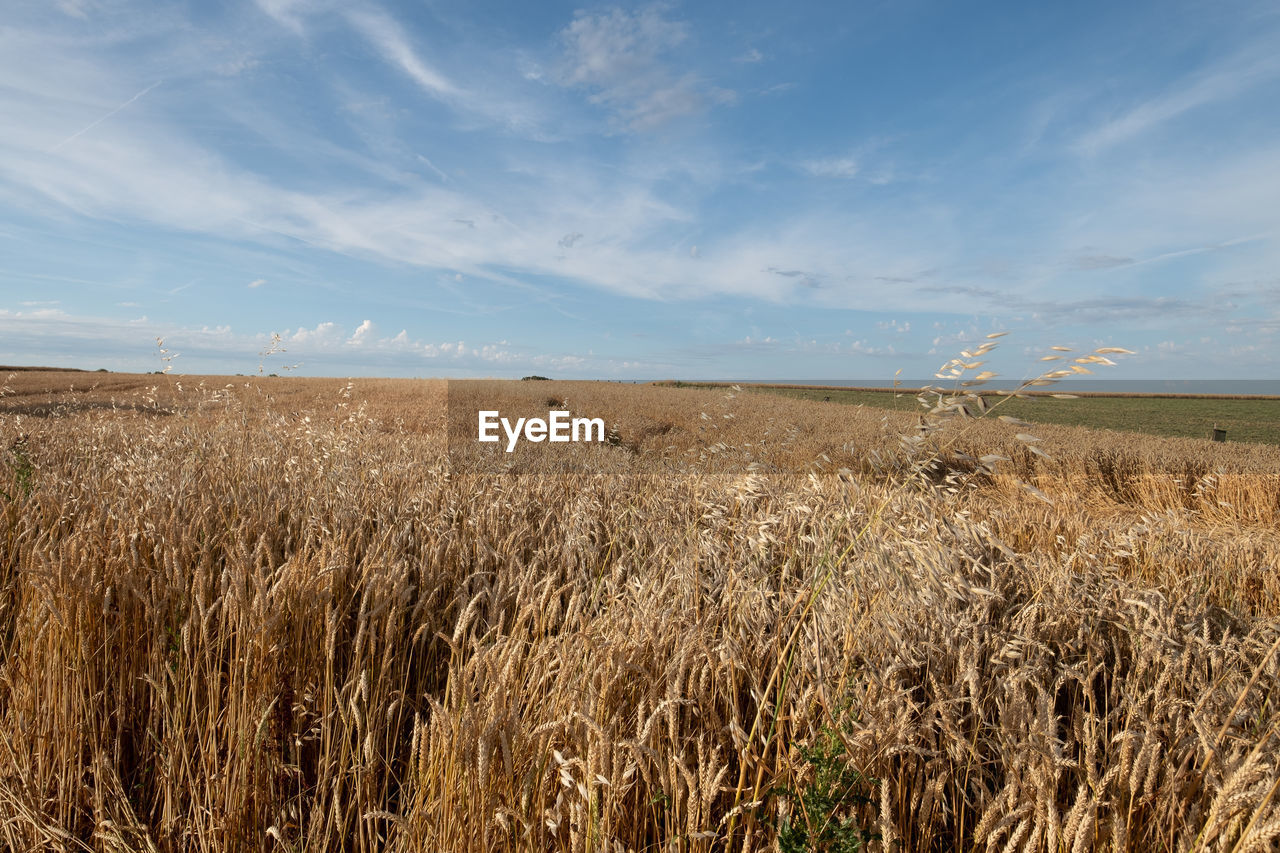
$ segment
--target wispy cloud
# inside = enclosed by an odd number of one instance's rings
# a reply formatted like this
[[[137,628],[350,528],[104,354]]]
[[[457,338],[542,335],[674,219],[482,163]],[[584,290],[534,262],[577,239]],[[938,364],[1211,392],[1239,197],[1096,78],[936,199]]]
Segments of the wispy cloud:
[[[1177,297],[1130,295],[1067,299],[1029,297],[990,288],[956,285],[939,285],[919,287],[917,292],[960,295],[984,302],[987,310],[1022,312],[1040,320],[1066,325],[1075,324],[1092,325],[1142,321],[1165,321],[1178,317],[1222,315],[1221,309],[1198,300]]]
[[[120,338],[166,330],[136,314],[177,318],[177,330],[234,327],[244,336],[224,350],[257,353],[256,336],[291,319],[292,348],[313,347],[309,360],[389,365],[449,346],[503,325],[506,340],[550,340],[549,323],[582,348],[645,340],[616,361],[658,363],[692,337],[708,336],[698,364],[732,365],[733,341],[761,315],[789,315],[773,332],[827,326],[821,345],[780,346],[793,373],[893,341],[901,359],[933,320],[980,313],[1036,327],[1124,324],[1147,335],[1138,345],[1191,341],[1161,327],[1273,329],[1280,246],[1280,155],[1267,108],[1280,80],[1280,62],[1258,46],[1275,40],[1271,18],[1246,27],[1230,17],[1166,10],[1173,38],[1117,50],[1093,30],[1077,32],[1059,55],[1009,54],[1037,70],[1034,81],[989,89],[998,68],[924,69],[907,83],[887,75],[876,98],[915,105],[916,84],[934,86],[940,97],[913,109],[832,112],[840,95],[829,80],[873,78],[885,56],[929,37],[929,49],[946,49],[952,33],[867,33],[867,52],[839,50],[779,15],[748,36],[702,5],[589,6],[576,14],[536,3],[512,25],[495,29],[475,8],[392,0],[255,0],[210,17],[152,0],[85,0],[66,11],[27,0],[0,30],[0,291],[10,293],[11,322],[80,340],[96,326],[37,312],[73,305],[88,314],[130,313]],[[576,355],[489,342],[519,357]],[[734,100],[732,89],[750,94],[750,110],[717,108]],[[16,299],[61,300],[58,306],[21,305]],[[1032,119],[1034,145],[1017,132]],[[304,293],[305,319],[290,313]],[[1128,17],[1099,9],[1111,25]],[[680,300],[678,312],[651,303]]]
[[[564,85],[584,88],[591,92],[590,101],[607,109],[623,127],[636,131],[654,129],[677,118],[699,112],[712,105],[732,103],[737,97],[734,92],[711,85],[694,73],[679,73],[664,61],[664,55],[689,38],[689,27],[686,23],[664,19],[661,7],[653,6],[632,13],[618,8],[602,13],[579,12],[560,36],[566,50],[559,81]]]
[[[56,5],[58,9],[68,15],[82,20],[86,18],[89,5],[88,0],[56,0]]]
[[[775,95],[779,95],[792,90],[796,88],[796,84],[792,82],[781,82],[783,83],[774,84],[760,90],[759,94],[766,96]]]
[[[857,161],[851,157],[837,157],[835,158],[802,160],[799,164],[800,169],[812,176],[845,179],[852,179],[858,174],[859,170]]]
[[[1069,264],[1072,268],[1085,271],[1110,269],[1134,264],[1134,258],[1104,254],[1080,254],[1070,259]]]
[[[1231,99],[1259,84],[1275,79],[1280,73],[1280,54],[1275,53],[1273,44],[1268,44],[1263,57],[1247,56],[1227,60],[1214,67],[1180,81],[1178,85],[1135,106],[1091,129],[1081,135],[1075,144],[1077,151],[1091,156],[1146,133],[1197,108]]]
[[[443,74],[431,66],[416,53],[404,32],[396,22],[384,13],[370,10],[353,10],[347,12],[347,18],[350,22],[378,52],[385,61],[401,70],[424,90],[437,98],[450,99],[462,95],[461,90]]]
[[[55,153],[64,146],[106,121],[160,85],[161,81],[157,81],[139,92],[109,112],[61,141],[49,149],[49,153]]]
[[[282,25],[296,33],[301,34],[303,30],[303,17],[304,9],[312,0],[255,0],[256,4],[262,11]]]

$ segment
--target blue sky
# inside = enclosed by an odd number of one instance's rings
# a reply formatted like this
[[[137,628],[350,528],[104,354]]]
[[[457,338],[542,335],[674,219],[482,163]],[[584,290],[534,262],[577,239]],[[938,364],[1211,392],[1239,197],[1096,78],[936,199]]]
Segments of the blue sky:
[[[273,0],[215,3],[7,2],[0,37],[0,363],[159,370],[155,337],[164,336],[177,372],[252,372],[298,364],[299,375],[843,378],[926,377],[967,343],[999,329],[1011,332],[993,365],[1008,379],[1025,376],[1045,346],[1123,346],[1137,352],[1104,378],[1280,378],[1280,8],[1273,3],[686,3],[626,4]],[[261,358],[274,333],[287,351]]]

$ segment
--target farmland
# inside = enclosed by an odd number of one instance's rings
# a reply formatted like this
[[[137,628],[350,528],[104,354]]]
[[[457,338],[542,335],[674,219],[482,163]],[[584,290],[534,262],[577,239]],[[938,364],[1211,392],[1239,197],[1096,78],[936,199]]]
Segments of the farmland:
[[[1228,440],[1280,445],[1280,399],[1268,397],[1246,397],[1139,394],[1079,394],[1073,400],[1053,399],[1047,393],[1009,401],[1002,411],[1020,418],[1037,423],[1087,427],[1183,438],[1210,438],[1215,427],[1226,430]],[[917,410],[916,390],[845,389],[836,387],[808,388],[760,384],[742,386],[746,392],[775,394],[800,399],[892,410],[900,412]],[[716,387],[708,384],[695,384],[690,387]]]
[[[1029,436],[994,418],[934,420],[915,405],[898,412],[724,389],[557,382],[468,383],[22,372],[6,379],[0,414],[0,841],[12,850],[575,850],[1028,849],[1273,849],[1280,832],[1280,449],[1044,422]],[[522,415],[560,408],[607,422],[611,440],[601,445],[523,445],[511,453],[463,440],[479,407]],[[1036,414],[1078,401],[1039,400]]]

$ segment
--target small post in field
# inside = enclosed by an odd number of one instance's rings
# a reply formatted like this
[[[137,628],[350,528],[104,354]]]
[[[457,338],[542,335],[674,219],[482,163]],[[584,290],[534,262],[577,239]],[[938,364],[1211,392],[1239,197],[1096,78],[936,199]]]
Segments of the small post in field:
[[[1215,442],[1225,442],[1227,433],[1226,429],[1217,427],[1216,422],[1213,428],[1212,440]]]

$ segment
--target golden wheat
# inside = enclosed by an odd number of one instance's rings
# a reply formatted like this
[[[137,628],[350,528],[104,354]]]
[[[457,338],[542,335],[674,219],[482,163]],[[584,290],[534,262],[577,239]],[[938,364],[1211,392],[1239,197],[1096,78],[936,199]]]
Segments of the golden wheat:
[[[0,414],[0,682],[0,842],[12,850],[770,850],[803,809],[778,790],[804,791],[817,771],[800,748],[834,732],[850,764],[875,781],[870,796],[839,813],[880,834],[879,849],[1273,849],[1280,834],[1280,621],[1277,460],[1257,450],[1043,429],[1050,460],[1026,453],[1002,424],[930,433],[905,457],[896,445],[917,419],[716,391],[574,383],[510,383],[487,391],[513,410],[558,401],[616,427],[617,444],[574,448],[575,468],[530,453],[516,460],[448,452],[442,383],[222,378],[106,377],[92,390],[66,388],[95,377],[18,376]],[[990,472],[970,461],[991,453],[1009,456],[1014,470]],[[918,478],[904,458],[934,465]]]

